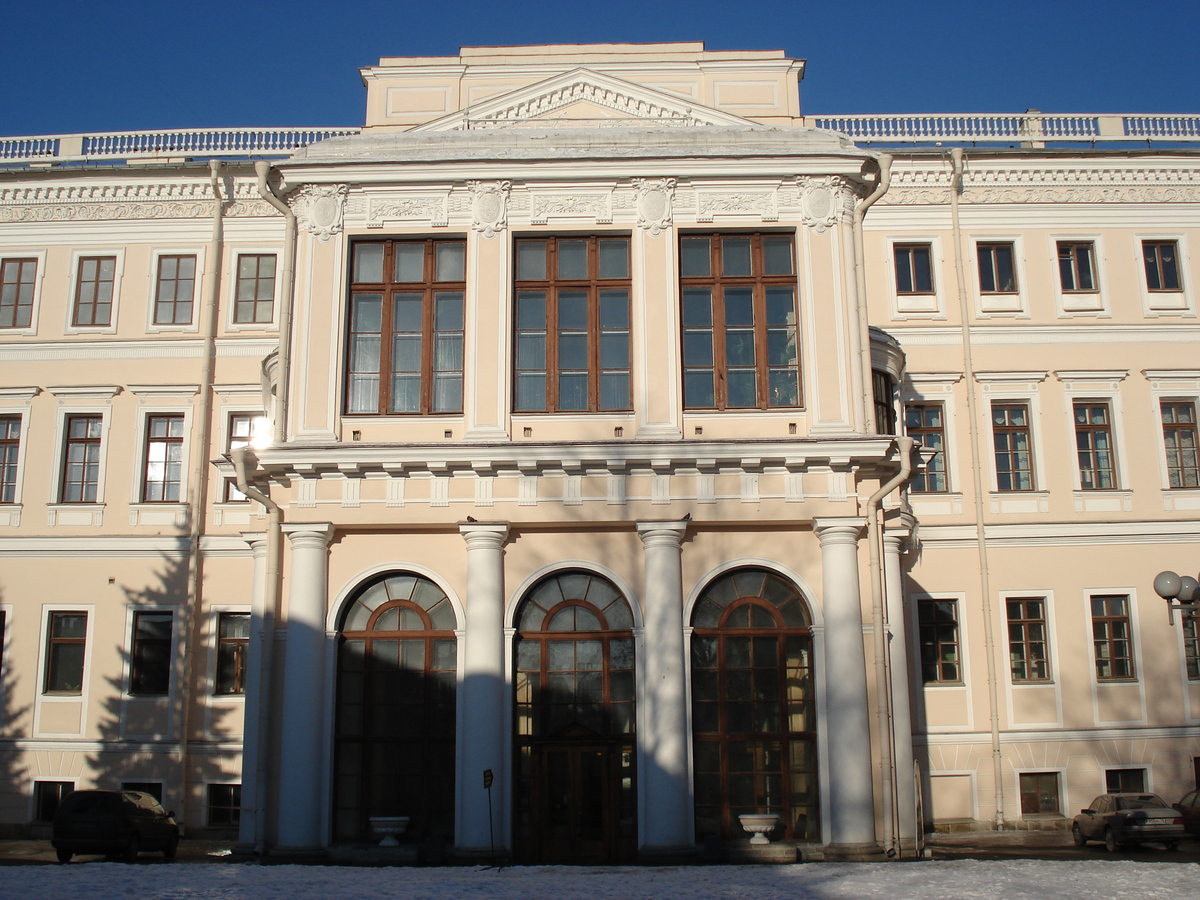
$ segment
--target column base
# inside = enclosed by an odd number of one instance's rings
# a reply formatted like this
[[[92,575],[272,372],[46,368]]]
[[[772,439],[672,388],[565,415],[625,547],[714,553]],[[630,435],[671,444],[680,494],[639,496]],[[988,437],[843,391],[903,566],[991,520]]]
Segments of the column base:
[[[878,843],[873,841],[858,843],[832,843],[825,846],[824,851],[824,861],[883,861],[887,859],[882,846]]]

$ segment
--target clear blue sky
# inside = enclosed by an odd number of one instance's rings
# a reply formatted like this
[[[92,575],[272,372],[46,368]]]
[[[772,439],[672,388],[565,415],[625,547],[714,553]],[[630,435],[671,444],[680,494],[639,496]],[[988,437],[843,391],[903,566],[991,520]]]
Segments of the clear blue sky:
[[[99,0],[46,4],[9,0],[0,21],[4,37],[0,60],[0,134],[15,135],[187,127],[361,125],[364,93],[356,70],[386,56],[455,55],[458,47],[550,43],[705,41],[709,49],[780,49],[809,62],[800,97],[805,113],[978,112],[1200,112],[1200,0],[1174,0],[1114,3],[1101,0],[859,0],[745,0],[602,0],[592,3],[538,0],[322,0]]]

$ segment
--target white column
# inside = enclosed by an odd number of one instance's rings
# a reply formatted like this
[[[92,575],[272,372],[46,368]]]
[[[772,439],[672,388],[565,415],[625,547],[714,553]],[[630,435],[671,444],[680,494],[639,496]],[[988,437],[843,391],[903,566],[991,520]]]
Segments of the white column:
[[[500,818],[509,790],[510,775],[508,763],[511,737],[505,726],[507,702],[503,620],[504,605],[503,548],[510,527],[504,523],[459,525],[467,546],[466,615],[461,687],[456,780],[456,824],[455,853],[460,857],[489,856],[494,835],[497,850],[504,850],[508,830]],[[490,769],[494,776],[490,808],[488,792],[484,786],[484,771]]]
[[[282,718],[280,739],[277,848],[286,851],[309,851],[322,847],[323,788],[327,780],[322,724],[326,709],[324,649],[326,641],[325,624],[327,609],[327,549],[333,526],[327,523],[310,524],[284,524],[283,529],[290,541],[291,553],[287,600],[284,682],[282,688]]]
[[[273,611],[265,610],[267,553],[268,543],[267,535],[262,533],[243,533],[242,537],[251,547],[253,554],[253,572],[251,590],[251,622],[245,686],[241,789],[241,810],[238,839],[240,844],[251,848],[256,842],[261,803],[266,797],[266,785],[258,782],[258,759],[269,741],[269,730],[260,733],[261,716],[265,697],[263,684],[269,681],[264,648],[271,639],[270,630],[273,626]]]
[[[857,542],[866,521],[860,517],[816,518],[813,523],[821,544],[823,576],[824,647],[829,759],[830,811],[829,843],[826,848],[826,859],[872,858],[883,853],[876,839],[867,684],[857,553]]]
[[[644,614],[643,664],[644,680],[640,693],[641,797],[643,802],[641,852],[651,856],[689,854],[694,851],[694,816],[690,774],[681,556],[681,543],[688,523],[677,521],[637,523],[644,548],[644,585],[642,602]]]
[[[886,607],[890,636],[889,648],[891,672],[893,724],[895,739],[895,779],[897,794],[898,837],[902,854],[915,850],[921,825],[917,821],[910,691],[910,666],[907,635],[901,555],[904,544],[911,532],[911,523],[904,523],[903,527],[891,527],[883,532]]]

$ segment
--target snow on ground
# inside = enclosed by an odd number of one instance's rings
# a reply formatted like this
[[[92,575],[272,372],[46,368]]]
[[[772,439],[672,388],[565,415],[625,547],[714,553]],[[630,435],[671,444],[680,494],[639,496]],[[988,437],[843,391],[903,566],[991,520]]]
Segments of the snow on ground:
[[[1087,861],[956,861],[880,864],[803,864],[782,866],[624,867],[376,868],[218,864],[128,865],[101,862],[60,866],[15,866],[0,868],[0,900],[124,900],[472,900],[537,900],[852,900],[1026,900],[1176,900],[1194,900],[1200,892],[1200,866],[1194,864]]]

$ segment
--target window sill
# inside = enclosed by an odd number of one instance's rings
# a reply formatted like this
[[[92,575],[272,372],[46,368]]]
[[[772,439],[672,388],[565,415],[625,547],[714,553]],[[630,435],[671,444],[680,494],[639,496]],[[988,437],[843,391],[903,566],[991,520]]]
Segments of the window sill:
[[[990,495],[990,508],[992,513],[1013,513],[1017,514],[1044,513],[1049,513],[1049,493],[1044,491],[992,491]]]
[[[23,508],[22,504],[16,503],[0,505],[0,527],[6,526],[17,527],[20,525]]]
[[[63,504],[47,504],[48,520],[48,527],[69,526],[79,526],[102,527],[105,503],[63,503]]]
[[[186,503],[167,502],[163,503],[138,503],[130,505],[130,526],[162,526],[181,527],[187,524],[188,514],[188,507]]]
[[[946,681],[942,682],[927,682],[922,685],[925,690],[936,689],[964,689],[966,685],[964,681]]]
[[[1140,680],[1136,677],[1097,677],[1095,682],[1099,685],[1115,684],[1118,685],[1126,685],[1137,684]]]
[[[1010,680],[1011,686],[1015,688],[1026,688],[1053,687],[1057,683],[1052,679],[1039,680],[1031,679],[1026,679],[1022,680]]]
[[[951,515],[958,516],[962,515],[962,494],[954,492],[924,492],[916,493],[909,491],[909,502],[915,514],[919,516]]]
[[[1195,488],[1169,488],[1162,491],[1164,511],[1187,510],[1200,510],[1200,487]]]
[[[1075,512],[1132,512],[1132,491],[1124,490],[1081,490],[1074,491],[1074,504]]]

